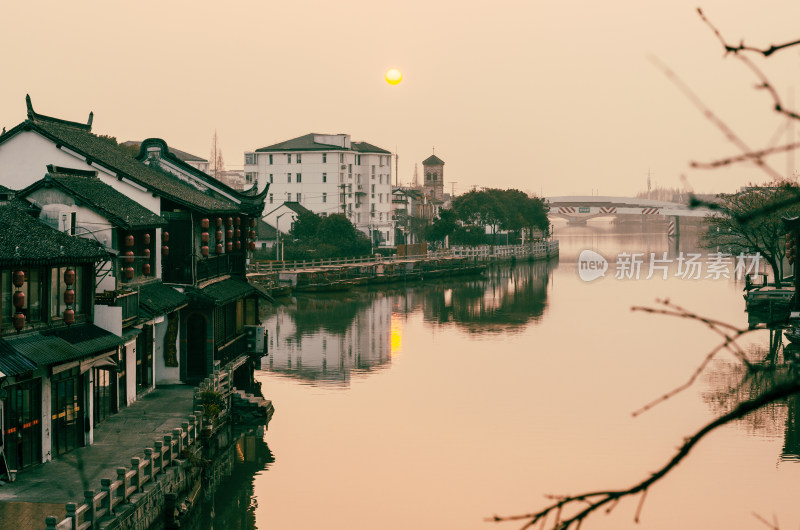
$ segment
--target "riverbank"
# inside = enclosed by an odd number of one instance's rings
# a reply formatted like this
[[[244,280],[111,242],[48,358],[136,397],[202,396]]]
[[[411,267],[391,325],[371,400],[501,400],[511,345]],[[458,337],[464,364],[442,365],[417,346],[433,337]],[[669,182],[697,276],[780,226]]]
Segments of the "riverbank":
[[[32,527],[44,528],[45,516],[54,515],[60,520],[66,516],[66,503],[83,501],[85,490],[98,489],[102,478],[115,478],[117,467],[129,467],[131,457],[144,456],[144,449],[182,425],[192,412],[194,387],[187,385],[161,386],[96,426],[93,445],[75,449],[50,461],[17,474],[14,483],[4,483],[0,490],[0,520],[18,522],[21,517],[36,524]],[[61,507],[57,513],[53,513],[54,503]],[[20,523],[19,528],[27,527]]]

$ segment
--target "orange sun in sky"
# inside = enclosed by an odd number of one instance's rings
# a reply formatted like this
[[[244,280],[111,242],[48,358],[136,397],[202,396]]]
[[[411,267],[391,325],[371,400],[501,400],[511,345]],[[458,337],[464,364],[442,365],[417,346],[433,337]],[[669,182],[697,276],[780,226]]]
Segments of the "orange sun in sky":
[[[401,82],[403,77],[401,72],[397,68],[392,68],[387,71],[385,75],[386,82],[392,85],[396,85]]]

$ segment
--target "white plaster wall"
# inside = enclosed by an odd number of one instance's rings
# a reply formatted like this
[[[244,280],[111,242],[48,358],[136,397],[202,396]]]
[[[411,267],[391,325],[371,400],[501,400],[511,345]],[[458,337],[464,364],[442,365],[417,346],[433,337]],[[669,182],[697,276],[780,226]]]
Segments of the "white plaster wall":
[[[88,417],[90,428],[88,434],[84,431],[86,443],[88,445],[93,445],[94,426],[94,416],[93,412],[94,402],[93,396],[94,376],[94,371],[90,369],[84,372],[85,391],[84,400],[84,423]],[[82,424],[80,428],[84,427]]]
[[[165,316],[161,322],[157,322],[154,327],[155,338],[154,345],[154,363],[155,367],[154,376],[154,380],[159,384],[177,384],[181,383],[180,376],[180,367],[166,367],[164,357],[164,340],[168,327],[168,318]],[[179,351],[178,345],[180,334],[178,333],[175,340],[176,351]],[[177,311],[176,315],[181,315]],[[180,320],[178,324],[180,327]]]
[[[122,307],[102,305],[94,305],[94,325],[111,333],[117,336],[122,336]]]
[[[52,460],[52,437],[51,439],[52,423],[51,382],[46,369],[41,369],[34,373],[34,377],[41,377],[42,393],[42,397],[41,402],[42,406],[41,417],[42,449],[42,462],[46,462]]]
[[[127,405],[132,404],[136,399],[136,342],[135,339],[124,345],[126,358],[126,365],[125,369],[126,373],[126,397]]]

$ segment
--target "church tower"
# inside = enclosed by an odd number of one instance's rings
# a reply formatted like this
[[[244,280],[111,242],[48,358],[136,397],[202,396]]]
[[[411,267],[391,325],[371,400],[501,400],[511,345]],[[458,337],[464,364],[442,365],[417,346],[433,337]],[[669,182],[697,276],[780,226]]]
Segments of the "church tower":
[[[444,161],[439,158],[434,153],[422,162],[424,176],[423,191],[428,195],[439,201],[443,201],[444,197],[443,188],[444,190],[443,171]]]

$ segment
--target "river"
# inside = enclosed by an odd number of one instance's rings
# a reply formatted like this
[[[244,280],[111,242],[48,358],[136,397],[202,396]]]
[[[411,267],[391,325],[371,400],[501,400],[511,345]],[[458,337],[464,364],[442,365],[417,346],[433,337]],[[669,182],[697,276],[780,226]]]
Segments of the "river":
[[[217,506],[218,527],[289,529],[517,529],[521,524],[484,522],[486,517],[531,512],[547,504],[546,495],[631,487],[667,462],[685,438],[731,406],[733,397],[749,395],[764,381],[731,390],[742,376],[741,364],[730,354],[721,353],[690,388],[635,418],[631,413],[686,381],[720,339],[700,322],[630,310],[634,306],[658,307],[663,298],[697,313],[746,328],[741,280],[675,276],[679,253],[672,252],[666,281],[659,271],[648,280],[644,264],[640,278],[615,278],[620,252],[669,252],[664,225],[617,225],[598,220],[585,226],[555,225],[562,252],[559,261],[492,268],[484,278],[461,279],[303,298],[270,309],[263,322],[269,330],[270,352],[256,376],[277,411],[264,438],[270,453],[269,463],[250,474],[248,517],[226,518],[226,505]],[[800,481],[798,403],[793,400],[756,413],[711,433],[676,469],[649,491],[637,526],[633,520],[640,498],[623,499],[611,514],[595,513],[582,528],[601,529],[635,528],[656,529],[695,528],[746,529],[766,527],[754,514],[790,529],[800,525],[795,495]],[[604,277],[588,283],[579,277],[578,255],[589,248],[611,261]],[[744,347],[755,359],[768,346],[768,331],[746,335]],[[681,238],[681,253],[696,251],[695,235],[688,227]]]

